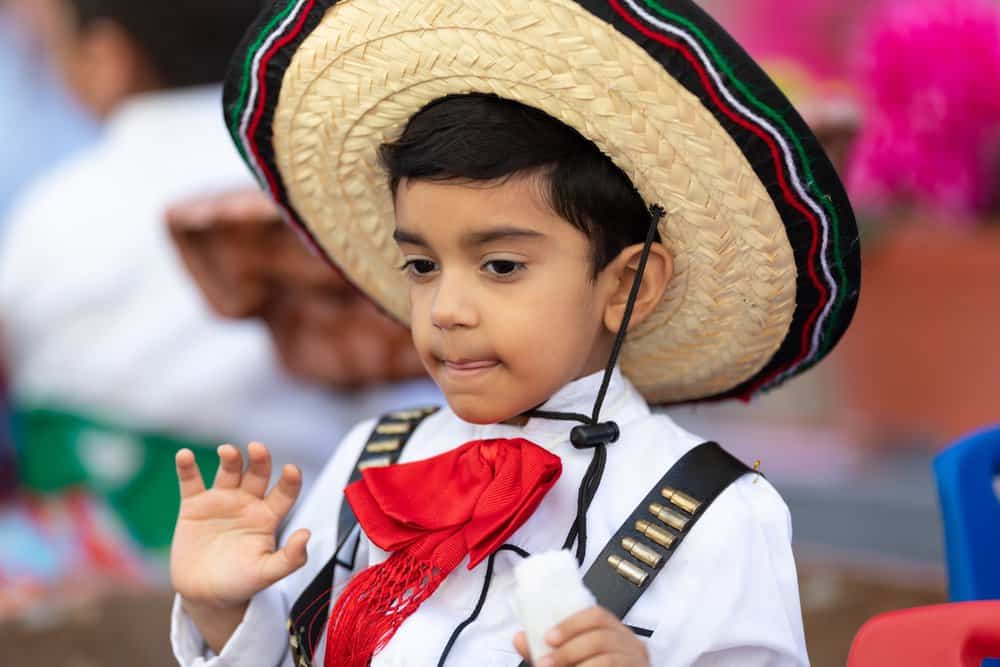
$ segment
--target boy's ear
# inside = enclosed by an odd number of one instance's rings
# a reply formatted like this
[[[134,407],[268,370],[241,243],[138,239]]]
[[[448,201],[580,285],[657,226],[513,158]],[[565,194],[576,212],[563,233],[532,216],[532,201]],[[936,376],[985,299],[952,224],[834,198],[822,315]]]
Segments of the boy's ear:
[[[651,246],[641,283],[634,305],[629,325],[630,330],[643,321],[652,313],[661,301],[673,274],[673,258],[660,242],[654,242]],[[603,271],[613,286],[613,292],[605,308],[604,321],[605,327],[613,333],[617,333],[623,319],[628,300],[636,275],[644,244],[635,244],[624,249]]]

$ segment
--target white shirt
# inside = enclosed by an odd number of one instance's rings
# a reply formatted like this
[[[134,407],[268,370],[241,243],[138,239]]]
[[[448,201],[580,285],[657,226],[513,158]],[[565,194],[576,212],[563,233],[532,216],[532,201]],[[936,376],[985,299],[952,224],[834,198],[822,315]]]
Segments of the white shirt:
[[[767,480],[748,474],[733,484],[712,504],[672,558],[624,619],[627,624],[654,631],[647,644],[653,666],[728,665],[743,667],[799,667],[808,664],[791,543],[791,523],[786,505]],[[203,640],[177,600],[174,607],[171,638],[176,658],[184,667],[261,666],[292,667],[285,622],[291,606],[332,555],[342,491],[374,424],[366,421],[351,432],[288,527],[288,533],[302,526],[312,529],[308,562],[302,569],[254,597],[244,619],[219,656],[203,655]],[[621,440],[609,446],[605,474],[587,516],[588,538],[584,572],[635,507],[680,457],[703,440],[679,428],[667,415],[652,413],[635,388],[616,371],[600,419],[618,422]],[[476,439],[524,437],[562,457],[563,474],[531,517],[506,541],[533,554],[560,548],[575,516],[579,486],[593,452],[574,450],[567,440],[572,423],[532,418],[524,427],[467,424],[445,409],[422,422],[404,451],[401,461],[424,459]],[[469,616],[478,601],[485,577],[485,562],[469,572],[464,561],[401,627],[372,663],[374,667],[435,665],[455,627]],[[519,556],[505,550],[497,558],[488,596],[478,620],[464,629],[446,664],[475,666],[498,665],[513,667],[520,662],[511,642],[519,627],[512,608],[513,570]],[[545,404],[544,409],[589,414],[601,380],[600,372],[567,385]],[[384,561],[389,556],[362,537],[355,570]],[[338,567],[334,585],[341,588],[350,574]]]
[[[310,486],[344,433],[361,418],[377,415],[401,403],[438,402],[438,393],[427,380],[365,391],[340,393],[292,380],[281,370],[263,323],[221,320],[208,310],[170,241],[164,220],[166,206],[193,195],[253,185],[249,172],[233,146],[223,123],[220,88],[214,86],[140,96],[127,103],[111,117],[99,142],[45,176],[28,191],[12,213],[0,246],[0,319],[13,392],[19,403],[57,407],[139,430],[165,432],[209,443],[263,441],[280,462],[295,461],[303,470],[306,484]]]

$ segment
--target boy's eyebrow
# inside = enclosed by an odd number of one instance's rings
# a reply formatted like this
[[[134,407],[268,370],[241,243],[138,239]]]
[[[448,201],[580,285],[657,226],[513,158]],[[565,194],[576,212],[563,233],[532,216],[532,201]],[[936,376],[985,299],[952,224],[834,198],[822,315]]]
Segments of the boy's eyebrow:
[[[426,241],[419,234],[396,228],[393,234],[393,237],[396,242],[400,244],[408,244],[429,247]]]
[[[516,227],[505,226],[464,234],[461,241],[462,246],[471,247],[479,246],[500,240],[541,238],[545,236],[542,232]],[[408,244],[429,247],[429,245],[423,237],[416,233],[397,228],[393,234],[394,240],[400,244]]]
[[[540,238],[546,236],[541,232],[529,229],[514,227],[504,226],[476,232],[471,232],[463,236],[461,241],[462,245],[471,247],[483,245],[500,240]]]

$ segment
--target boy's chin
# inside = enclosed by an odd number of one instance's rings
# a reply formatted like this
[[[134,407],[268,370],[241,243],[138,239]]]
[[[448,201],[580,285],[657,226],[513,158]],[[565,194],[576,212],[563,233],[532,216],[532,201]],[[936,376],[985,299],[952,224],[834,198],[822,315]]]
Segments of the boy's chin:
[[[446,396],[449,406],[458,418],[468,423],[479,425],[485,425],[499,423],[507,423],[516,424],[527,419],[521,417],[522,413],[531,407],[488,405],[484,405],[485,401],[472,399],[468,397],[450,397]]]

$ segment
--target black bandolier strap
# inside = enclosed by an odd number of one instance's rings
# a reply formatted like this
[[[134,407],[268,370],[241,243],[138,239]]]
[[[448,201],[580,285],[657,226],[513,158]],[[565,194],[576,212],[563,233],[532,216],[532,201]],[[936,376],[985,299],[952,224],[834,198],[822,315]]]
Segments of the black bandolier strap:
[[[411,435],[425,418],[436,412],[438,408],[434,407],[393,412],[381,418],[371,434],[357,462],[354,470],[349,480],[348,485],[361,479],[363,469],[375,467],[383,467],[397,462]],[[338,521],[337,540],[338,546],[342,545],[358,522],[348,502],[342,502]],[[349,567],[353,569],[353,557]]]
[[[287,624],[293,660],[296,667],[312,667],[314,650],[325,630],[335,570],[338,565],[353,570],[358,542],[351,550],[350,561],[341,560],[341,553],[357,522],[349,503],[342,501],[338,521],[336,550],[330,559],[293,605]],[[424,419],[437,411],[436,407],[393,412],[382,417],[376,425],[360,455],[347,484],[360,480],[362,471],[367,468],[387,466],[397,462],[410,437]]]
[[[733,482],[754,470],[713,442],[708,442],[691,449],[667,472],[633,512],[604,548],[584,577],[584,583],[594,594],[599,604],[622,619],[646,590],[714,500]]]

